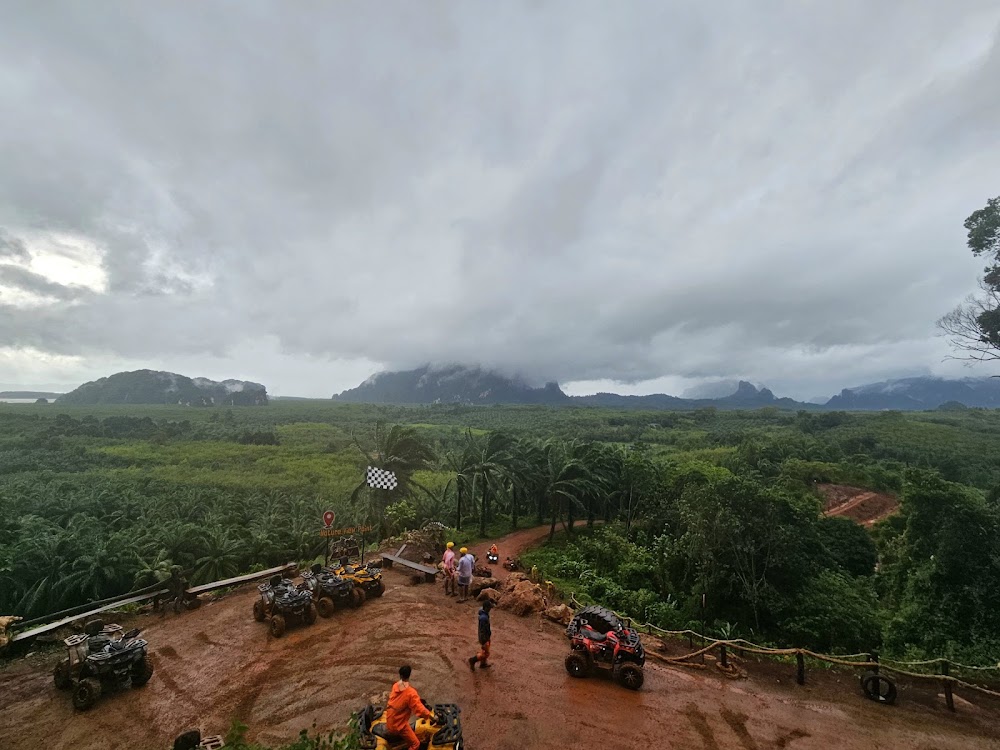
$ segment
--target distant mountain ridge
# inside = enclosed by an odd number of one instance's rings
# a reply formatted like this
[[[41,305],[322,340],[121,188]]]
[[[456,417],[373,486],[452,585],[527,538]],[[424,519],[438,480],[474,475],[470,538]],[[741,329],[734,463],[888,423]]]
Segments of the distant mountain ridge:
[[[179,404],[195,406],[232,405],[265,405],[269,402],[266,389],[262,384],[246,381],[229,379],[219,382],[204,378],[191,378],[174,373],[148,370],[138,370],[130,372],[122,372],[84,384],[57,399],[57,404],[78,405],[115,404]]]
[[[968,378],[953,380],[924,377],[913,377],[880,382],[842,390],[840,394],[834,396],[824,405],[829,409],[852,410],[925,410],[936,409],[951,402],[974,408],[1000,408],[1000,378]]]
[[[624,409],[662,410],[686,410],[709,407],[728,409],[751,409],[769,407],[792,410],[837,410],[860,411],[896,410],[929,410],[945,407],[1000,408],[1000,378],[969,378],[958,380],[928,377],[914,377],[846,388],[823,404],[776,396],[766,387],[759,388],[746,381],[740,381],[735,392],[726,396],[708,399],[690,399],[665,394],[625,395],[602,393],[584,396],[567,396],[554,381],[540,388],[532,387],[521,380],[477,367],[451,365],[446,367],[425,366],[414,370],[377,373],[357,387],[333,396],[336,401],[355,403],[391,404],[535,404],[555,406],[594,406]]]
[[[553,382],[541,388],[534,388],[518,378],[510,378],[488,370],[455,365],[439,368],[426,366],[410,371],[376,373],[357,387],[333,396],[334,400],[353,403],[429,404],[442,403],[485,404],[531,404],[564,405],[570,403],[570,398]]]

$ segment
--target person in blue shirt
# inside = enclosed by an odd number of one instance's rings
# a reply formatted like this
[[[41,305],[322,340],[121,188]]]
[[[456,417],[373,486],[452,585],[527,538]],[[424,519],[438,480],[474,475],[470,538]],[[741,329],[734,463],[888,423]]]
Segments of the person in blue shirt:
[[[478,653],[468,659],[470,670],[475,670],[475,666],[478,661],[481,669],[485,669],[491,666],[488,662],[490,655],[491,637],[492,635],[490,617],[490,611],[493,606],[493,602],[487,598],[478,614],[478,638],[480,646]]]
[[[469,587],[472,581],[474,561],[474,557],[465,546],[460,549],[461,557],[458,562],[457,568],[458,576],[458,583],[460,596],[458,602],[465,602],[469,596]]]

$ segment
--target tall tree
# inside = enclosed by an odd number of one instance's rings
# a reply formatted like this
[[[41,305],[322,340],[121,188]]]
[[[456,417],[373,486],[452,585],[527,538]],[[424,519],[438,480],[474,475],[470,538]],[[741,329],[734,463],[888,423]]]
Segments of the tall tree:
[[[959,354],[954,358],[980,362],[1000,360],[1000,195],[987,201],[986,206],[972,213],[965,221],[964,225],[967,231],[967,246],[975,256],[986,256],[988,263],[980,280],[981,294],[970,295],[964,303],[938,321],[938,327],[947,335],[954,350]]]

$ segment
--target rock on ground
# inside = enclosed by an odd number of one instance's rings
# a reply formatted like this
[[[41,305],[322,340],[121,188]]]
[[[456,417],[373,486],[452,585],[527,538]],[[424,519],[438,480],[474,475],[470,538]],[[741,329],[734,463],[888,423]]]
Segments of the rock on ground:
[[[547,606],[541,586],[526,580],[517,581],[510,587],[510,578],[504,585],[504,590],[498,602],[499,606],[517,615],[522,616],[542,611]]]
[[[498,586],[499,581],[491,577],[474,577],[469,587],[469,594],[476,597],[483,589],[489,588],[494,589]]]
[[[568,625],[573,616],[573,612],[571,608],[564,604],[547,608],[542,614],[545,618],[563,625]]]
[[[484,602],[488,600],[492,602],[495,606],[497,604],[501,596],[500,592],[493,588],[484,588],[479,593],[477,597],[477,601]]]

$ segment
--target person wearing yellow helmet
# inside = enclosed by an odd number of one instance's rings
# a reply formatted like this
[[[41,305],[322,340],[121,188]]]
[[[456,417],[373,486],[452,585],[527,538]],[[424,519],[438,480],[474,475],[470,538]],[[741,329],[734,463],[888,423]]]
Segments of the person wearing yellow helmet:
[[[469,553],[467,547],[461,547],[460,552],[461,556],[457,564],[458,581],[459,591],[459,602],[465,602],[469,597],[469,587],[472,580],[474,560],[473,555]]]
[[[456,586],[455,554],[453,550],[454,546],[454,542],[448,541],[442,560],[445,577],[444,586],[446,596],[453,596],[457,595]]]

